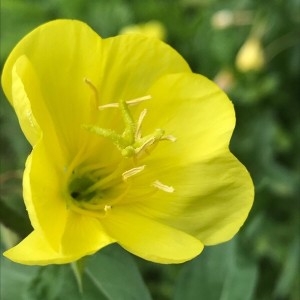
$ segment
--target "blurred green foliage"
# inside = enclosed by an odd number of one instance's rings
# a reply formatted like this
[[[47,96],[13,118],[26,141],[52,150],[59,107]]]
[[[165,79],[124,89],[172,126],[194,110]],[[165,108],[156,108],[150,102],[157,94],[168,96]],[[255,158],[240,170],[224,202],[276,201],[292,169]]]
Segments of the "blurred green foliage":
[[[7,56],[16,43],[33,28],[49,20],[60,18],[71,18],[83,20],[104,37],[115,35],[126,25],[158,20],[166,27],[167,41],[187,60],[194,71],[213,79],[225,89],[235,105],[237,122],[231,145],[232,152],[246,165],[252,176],[256,189],[256,194],[254,206],[245,225],[233,242],[206,249],[200,257],[184,265],[158,265],[135,258],[154,300],[179,299],[234,299],[260,299],[296,300],[300,298],[300,276],[299,272],[300,256],[300,204],[299,200],[300,186],[300,2],[296,0],[275,0],[271,1],[247,0],[236,1],[208,0],[149,0],[145,1],[135,0],[1,0],[1,70]],[[21,174],[30,148],[19,128],[17,118],[1,93],[0,133],[1,157],[0,182],[1,186],[0,221],[10,232],[2,226],[1,240],[3,247],[7,247],[21,237],[25,236],[31,229],[22,199]],[[1,284],[7,290],[1,289],[1,300],[14,299],[14,286],[32,293],[30,299],[39,299],[39,290],[32,291],[33,285],[47,290],[49,281],[67,276],[69,269],[22,267],[1,258]],[[256,36],[262,45],[265,56],[265,66],[259,70],[240,71],[236,63],[236,57],[241,47],[250,36]],[[61,299],[56,295],[50,295],[46,299]],[[248,295],[239,296],[242,290]],[[111,296],[102,299],[118,299]],[[12,237],[11,231],[18,235]]]

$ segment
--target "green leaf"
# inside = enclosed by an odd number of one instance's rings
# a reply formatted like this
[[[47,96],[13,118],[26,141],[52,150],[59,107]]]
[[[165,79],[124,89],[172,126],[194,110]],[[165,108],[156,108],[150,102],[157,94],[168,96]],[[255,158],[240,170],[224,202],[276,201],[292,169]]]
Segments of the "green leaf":
[[[3,273],[5,274],[3,282],[4,282],[3,287],[1,281],[1,287],[6,291],[1,300],[13,300],[17,299],[24,300],[92,300],[96,299],[99,300],[108,300],[100,290],[96,288],[91,280],[87,279],[84,292],[82,294],[79,288],[70,264],[62,265],[52,265],[40,267],[29,266],[25,266],[9,262],[8,261],[8,266]],[[18,285],[18,289],[14,288]]]
[[[145,285],[138,269],[130,254],[117,245],[116,244],[109,246],[87,259],[85,271],[83,279],[83,293],[85,293],[88,287],[89,289],[94,288],[95,298],[98,290],[99,291],[104,294],[108,300],[150,300],[151,298],[150,294]]]
[[[1,254],[0,278],[0,300],[9,300],[22,299],[20,295],[23,295],[24,291],[25,291],[27,286],[30,282],[36,275],[38,272],[39,268],[37,267],[26,266],[14,263],[5,258]]]
[[[5,201],[1,196],[0,199],[0,222],[2,223],[8,228],[19,235],[22,238],[26,237],[32,230],[32,226],[31,225],[28,217],[24,216],[24,214],[14,207],[14,206],[10,204],[17,201]],[[17,204],[24,204],[19,201]],[[23,205],[22,206],[20,205],[23,209]],[[13,200],[15,199],[10,199]],[[25,207],[24,210],[25,212]]]
[[[254,263],[242,257],[237,255],[236,247],[236,243],[234,241],[218,246],[206,247],[202,255],[185,265],[179,277],[175,291],[175,300],[193,300],[197,299],[212,300],[248,300],[252,299],[253,294],[257,278],[257,269]]]
[[[66,299],[79,300],[81,299],[81,295],[79,291],[78,286],[70,265],[50,265],[48,266],[40,267],[36,275],[31,281],[23,295],[23,300],[38,300],[42,299],[47,300],[61,300]]]
[[[300,254],[300,239],[297,235],[291,244],[287,256],[282,273],[281,274],[277,283],[274,293],[276,299],[282,299],[286,298],[286,300],[295,289],[293,289],[293,285],[297,280],[300,276],[299,272]]]
[[[102,250],[90,257],[86,258],[86,267],[82,276],[83,292],[80,291],[75,275],[70,264],[62,265],[52,265],[40,267],[32,266],[26,266],[14,263],[3,257],[1,259],[1,300],[13,300],[17,299],[24,300],[95,300],[93,299],[102,300],[151,300],[151,297],[143,281],[135,262],[129,254],[116,245],[112,245]]]

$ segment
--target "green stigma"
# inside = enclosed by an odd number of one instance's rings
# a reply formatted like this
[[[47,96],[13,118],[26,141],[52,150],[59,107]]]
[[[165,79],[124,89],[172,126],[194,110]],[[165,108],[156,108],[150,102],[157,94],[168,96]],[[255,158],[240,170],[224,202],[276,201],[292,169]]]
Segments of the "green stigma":
[[[173,142],[177,139],[171,135],[165,136],[165,131],[162,129],[155,129],[152,133],[142,137],[141,132],[141,126],[144,118],[147,112],[146,108],[141,112],[139,117],[136,122],[129,108],[130,105],[134,105],[151,98],[150,96],[146,96],[133,100],[127,101],[121,100],[117,103],[113,103],[99,107],[100,111],[107,108],[119,108],[125,127],[121,134],[111,129],[107,129],[92,125],[83,125],[84,128],[91,132],[106,138],[110,139],[113,143],[120,151],[122,156],[126,158],[138,158],[145,154],[149,154],[159,141],[166,140],[173,141]]]

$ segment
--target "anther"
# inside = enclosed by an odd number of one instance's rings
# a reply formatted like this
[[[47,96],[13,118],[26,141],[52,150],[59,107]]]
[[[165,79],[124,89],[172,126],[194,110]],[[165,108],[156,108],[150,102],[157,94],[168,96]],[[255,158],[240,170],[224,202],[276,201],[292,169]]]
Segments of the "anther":
[[[142,97],[141,97],[126,101],[127,105],[135,105],[140,103],[151,99],[152,98],[151,95],[147,95]]]
[[[127,179],[143,171],[145,167],[145,165],[141,165],[143,166],[136,167],[126,171],[122,173],[122,177],[123,181],[127,181]]]
[[[134,99],[126,101],[125,100],[126,105],[131,106],[136,105],[140,103],[151,99],[151,96],[149,95],[148,95]],[[110,103],[103,105],[99,106],[98,108],[99,110],[103,110],[107,108],[117,108],[119,107],[119,103],[117,102],[115,103]]]
[[[168,186],[164,184],[157,180],[153,182],[152,185],[154,187],[165,192],[169,193],[173,193],[175,190],[172,186]]]
[[[98,107],[99,110],[103,110],[107,108],[118,108],[119,106],[119,104],[117,103],[110,103],[108,104],[107,104],[99,106]]]
[[[139,118],[137,122],[135,136],[135,140],[137,140],[141,138],[141,126],[145,116],[146,116],[147,110],[148,109],[144,109],[140,114]]]
[[[177,138],[172,135],[167,135],[165,136],[164,136],[160,139],[163,140],[167,140],[172,142],[176,142]]]

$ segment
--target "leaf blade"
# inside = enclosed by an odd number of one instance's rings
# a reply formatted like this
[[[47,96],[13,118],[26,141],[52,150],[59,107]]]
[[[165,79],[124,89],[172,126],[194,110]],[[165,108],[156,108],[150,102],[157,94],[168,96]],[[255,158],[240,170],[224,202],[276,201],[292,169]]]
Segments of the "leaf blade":
[[[151,300],[150,294],[143,281],[139,271],[131,256],[117,245],[111,245],[97,253],[88,259],[83,280],[83,290],[85,293],[85,286],[87,281],[91,281],[97,288],[100,291],[105,295],[108,300],[138,300],[142,299],[145,300]]]
[[[186,264],[181,273],[176,284],[174,300],[178,300],[182,299],[189,300],[199,299],[212,300],[236,300],[243,299],[248,300],[252,299],[253,292],[256,285],[257,275],[257,269],[255,263],[237,255],[235,241],[228,243],[206,249],[203,254],[192,261]]]

